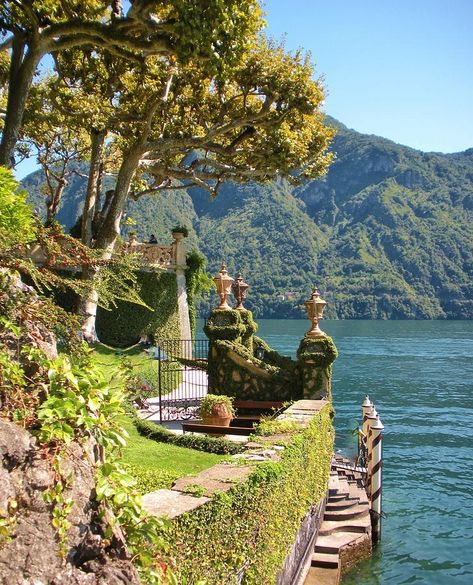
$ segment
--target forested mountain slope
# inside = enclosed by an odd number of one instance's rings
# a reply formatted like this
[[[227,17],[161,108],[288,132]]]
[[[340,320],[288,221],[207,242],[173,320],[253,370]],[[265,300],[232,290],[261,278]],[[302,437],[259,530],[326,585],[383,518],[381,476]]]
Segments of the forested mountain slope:
[[[127,213],[137,221],[136,230],[143,240],[153,233],[162,241],[169,241],[169,229],[178,223],[191,226],[190,245],[198,247],[207,257],[210,272],[217,272],[221,260],[226,260],[233,276],[240,268],[251,287],[247,304],[257,316],[278,317],[302,316],[300,303],[309,296],[311,284],[316,283],[328,302],[327,316],[343,318],[473,318],[473,149],[455,154],[424,153],[375,136],[360,134],[331,119],[339,131],[332,145],[337,157],[326,177],[295,189],[285,183],[261,185],[225,185],[214,201],[202,190],[179,191],[130,203]],[[86,185],[77,180],[68,190],[59,219],[68,226],[73,224],[79,211],[80,196]],[[37,172],[22,183],[38,206],[40,176]]]

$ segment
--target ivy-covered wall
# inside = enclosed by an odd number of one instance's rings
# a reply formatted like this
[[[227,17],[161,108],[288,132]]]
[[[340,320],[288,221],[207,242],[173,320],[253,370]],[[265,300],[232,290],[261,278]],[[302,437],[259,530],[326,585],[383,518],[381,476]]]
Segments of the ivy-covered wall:
[[[272,585],[276,583],[285,560],[293,545],[302,520],[313,506],[323,499],[326,492],[333,446],[334,433],[331,421],[332,409],[329,402],[319,413],[312,418],[305,429],[286,436],[284,442],[285,446],[279,461],[270,461],[257,464],[246,481],[233,487],[225,493],[218,492],[213,495],[210,501],[194,511],[183,514],[173,522],[170,553],[175,559],[177,576],[180,583],[198,583],[203,579],[207,585],[220,585],[240,582],[246,585]],[[266,446],[271,448],[271,438],[266,438],[270,443]],[[280,438],[273,441],[282,443]]]
[[[104,343],[116,347],[127,347],[137,342],[142,334],[146,333],[156,337],[167,339],[180,339],[176,276],[174,272],[156,271],[145,272],[141,271],[138,275],[138,281],[141,287],[140,295],[144,301],[152,310],[136,304],[119,301],[116,308],[110,311],[98,308],[96,326],[99,339]]]
[[[211,314],[203,330],[210,340],[208,371],[209,375],[209,391],[215,394],[224,394],[245,400],[295,400],[303,398],[321,398],[330,396],[331,376],[331,365],[337,356],[337,350],[331,337],[304,338],[301,342],[297,355],[297,361],[281,355],[270,347],[265,341],[254,335],[258,328],[250,311],[224,310],[215,309]],[[259,350],[265,351],[261,360],[255,357]]]
[[[325,336],[316,338],[304,337],[301,341],[297,352],[298,368],[304,398],[321,397],[326,397],[331,398],[331,390],[332,364],[339,354],[331,337]]]

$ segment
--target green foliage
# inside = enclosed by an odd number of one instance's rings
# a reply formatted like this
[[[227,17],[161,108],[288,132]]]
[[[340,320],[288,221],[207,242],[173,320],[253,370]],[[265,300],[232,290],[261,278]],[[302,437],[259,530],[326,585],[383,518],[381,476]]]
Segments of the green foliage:
[[[203,293],[207,292],[212,288],[213,284],[212,280],[205,270],[205,259],[197,250],[193,250],[187,254],[186,259],[187,266],[186,273],[186,281],[187,297],[189,309],[189,314],[192,336],[195,338],[197,313],[196,312],[196,303],[201,297]]]
[[[242,445],[226,439],[222,437],[212,437],[204,435],[192,434],[186,434],[178,435],[159,425],[145,421],[135,416],[133,422],[140,434],[150,439],[160,442],[169,443],[175,445],[209,453],[213,453],[223,455],[230,455],[239,453],[243,451]]]
[[[147,467],[137,465],[125,464],[125,469],[129,474],[133,476],[136,482],[136,488],[140,493],[144,494],[159,490],[160,489],[171,489],[173,482],[181,475],[178,473],[162,469],[154,469]]]
[[[189,229],[184,225],[176,225],[171,230],[173,234],[176,233],[181,233],[185,236],[183,237],[188,237],[189,233]]]
[[[199,414],[201,418],[217,416],[221,414],[225,416],[235,416],[235,411],[233,405],[233,398],[219,393],[218,395],[209,393],[205,395],[200,404],[199,409]]]
[[[241,342],[241,336],[245,333],[246,327],[245,323],[242,321],[240,312],[235,310],[213,310],[204,327],[204,332],[211,341],[218,340],[225,340],[237,342]]]
[[[267,462],[259,464],[245,482],[233,487],[228,492],[215,494],[210,502],[193,511],[182,515],[173,522],[171,551],[176,555],[176,569],[178,578],[183,582],[193,583],[198,579],[205,579],[208,585],[219,585],[233,582],[238,572],[243,568],[243,583],[249,585],[274,584],[287,554],[291,548],[301,521],[314,503],[318,503],[326,493],[334,436],[330,418],[331,407],[327,406],[314,418],[303,432],[292,436],[284,450],[280,462]]]
[[[338,352],[332,338],[328,336],[314,338],[308,337],[304,337],[299,346],[297,353],[297,359],[303,362],[309,362],[312,366],[324,369],[328,368],[335,360],[338,356]]]
[[[73,502],[68,496],[68,489],[74,481],[74,473],[64,471],[62,464],[72,443],[83,446],[84,454],[95,444],[100,452],[96,482],[96,515],[92,520],[99,526],[105,527],[102,535],[111,543],[114,524],[119,525],[127,540],[127,545],[144,582],[153,585],[161,584],[164,573],[171,575],[164,560],[166,547],[164,537],[166,527],[164,521],[146,516],[141,506],[140,496],[135,487],[135,480],[119,464],[121,451],[125,444],[125,433],[119,420],[124,411],[123,395],[118,384],[112,387],[99,368],[90,359],[90,351],[84,347],[78,348],[69,356],[64,354],[50,360],[36,344],[41,337],[47,340],[47,330],[37,319],[38,312],[32,310],[39,302],[37,296],[17,288],[7,276],[1,274],[0,306],[2,315],[0,323],[0,371],[2,416],[22,425],[36,437],[38,451],[48,460],[56,481],[41,495],[50,506],[51,522],[56,532],[60,554],[66,558],[70,551],[68,539]],[[18,503],[8,501],[9,510],[0,510],[0,535],[5,539],[14,538]],[[54,327],[52,319],[48,326]]]
[[[25,191],[18,191],[18,184],[15,180],[11,171],[5,168],[0,166],[0,252],[6,251],[12,247],[30,243],[35,239],[36,231],[36,223],[32,215],[32,210],[26,201],[27,195]]]
[[[296,190],[284,183],[257,185],[224,184],[214,200],[204,190],[194,189],[164,192],[161,198],[143,198],[130,204],[141,238],[154,232],[162,242],[175,223],[191,222],[189,239],[208,259],[208,270],[213,273],[219,270],[223,258],[232,276],[240,269],[250,286],[246,303],[256,317],[306,318],[302,304],[309,296],[315,281],[328,303],[325,316],[332,318],[468,318],[472,315],[472,265],[473,159],[470,151],[449,155],[415,151],[378,137],[360,134],[337,124],[338,131],[333,148],[338,157],[323,181],[310,181]],[[64,215],[73,217],[77,206],[76,185],[65,202]],[[217,300],[214,293],[212,299],[200,302],[199,312],[205,316]],[[34,187],[35,179],[32,175],[27,182]],[[287,297],[286,292],[294,292],[295,298]]]
[[[161,558],[166,547],[164,537],[166,527],[163,521],[146,515],[142,509],[140,496],[136,488],[136,480],[119,464],[119,453],[126,444],[126,434],[120,425],[119,418],[123,411],[123,397],[117,388],[111,389],[98,368],[87,360],[74,363],[64,356],[49,364],[48,375],[50,382],[48,397],[38,408],[38,421],[40,425],[37,431],[38,440],[43,444],[54,446],[54,462],[60,480],[45,495],[45,499],[53,505],[53,521],[63,554],[67,553],[67,531],[70,523],[67,518],[73,503],[63,496],[65,488],[74,478],[69,476],[64,477],[60,468],[60,447],[73,441],[82,440],[92,437],[104,450],[105,456],[97,471],[96,501],[113,510],[113,515],[104,516],[108,525],[104,533],[105,538],[112,539],[114,524],[119,525],[126,537],[129,549],[145,583],[160,584]]]
[[[275,420],[267,418],[262,418],[257,426],[256,426],[254,435],[259,436],[268,436],[281,434],[294,433],[302,430],[301,426],[296,421],[289,419],[285,419]]]
[[[140,290],[140,294],[147,307],[129,303],[123,300],[118,301],[116,307],[109,312],[99,308],[97,316],[97,329],[99,338],[106,344],[116,347],[127,347],[137,342],[142,334],[148,334],[156,338],[171,339],[176,339],[180,337],[177,297],[177,286],[175,274],[170,272],[158,271],[149,272],[139,271],[136,276]]]

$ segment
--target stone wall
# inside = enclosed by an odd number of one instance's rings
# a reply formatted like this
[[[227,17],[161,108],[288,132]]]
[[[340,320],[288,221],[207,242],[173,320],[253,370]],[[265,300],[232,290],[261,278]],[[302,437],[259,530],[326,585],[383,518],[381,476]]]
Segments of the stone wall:
[[[305,337],[301,342],[297,354],[297,361],[281,355],[254,334],[258,329],[250,311],[224,310],[215,309],[211,314],[204,329],[210,340],[209,359],[209,391],[215,394],[224,394],[245,400],[296,400],[304,398],[319,399],[331,396],[331,366],[337,355],[337,350],[331,338],[327,337],[309,338]]]
[[[44,493],[56,484],[55,473],[49,461],[38,448],[35,438],[27,431],[11,422],[0,419],[0,514],[1,526],[7,533],[11,531],[11,536],[0,531],[0,582],[9,585],[37,585],[49,583],[56,585],[139,585],[140,580],[124,544],[124,537],[117,526],[112,544],[103,537],[105,526],[100,526],[97,521],[95,490],[96,456],[91,442],[81,445],[76,442],[71,443],[61,462],[62,473],[73,475],[74,479],[64,492],[64,501],[73,501],[73,507],[68,519],[70,525],[66,536],[67,558],[63,558],[54,524],[53,504],[44,500]],[[119,533],[122,540],[115,539]],[[11,524],[6,524],[5,515]]]

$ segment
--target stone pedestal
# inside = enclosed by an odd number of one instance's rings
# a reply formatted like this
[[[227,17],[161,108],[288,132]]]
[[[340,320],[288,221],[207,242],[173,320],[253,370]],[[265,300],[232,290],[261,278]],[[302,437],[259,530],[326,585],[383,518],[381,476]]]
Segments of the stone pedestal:
[[[189,309],[188,305],[185,272],[187,267],[186,260],[186,251],[184,241],[184,234],[180,232],[173,232],[174,241],[172,245],[175,264],[175,268],[177,285],[177,293],[180,333],[180,338],[184,340],[191,340],[192,336],[189,315]],[[192,355],[184,355],[181,357],[192,358]],[[190,344],[184,344],[185,346],[190,348]]]
[[[331,391],[332,364],[338,355],[336,347],[332,339],[328,336],[318,337],[310,337],[306,336],[301,340],[297,353],[297,357],[302,384],[303,393],[303,397],[307,399],[331,399]]]

